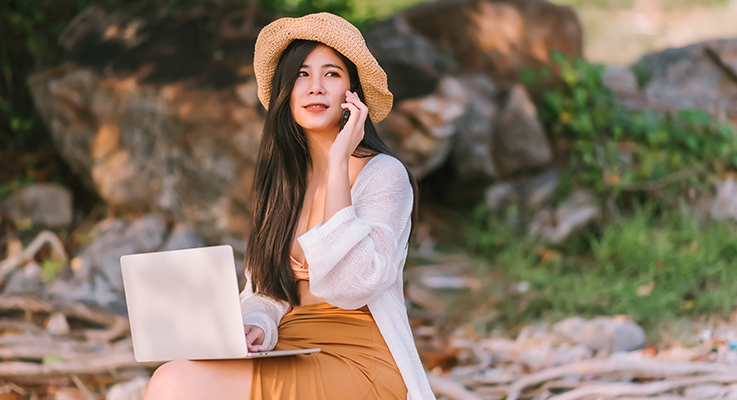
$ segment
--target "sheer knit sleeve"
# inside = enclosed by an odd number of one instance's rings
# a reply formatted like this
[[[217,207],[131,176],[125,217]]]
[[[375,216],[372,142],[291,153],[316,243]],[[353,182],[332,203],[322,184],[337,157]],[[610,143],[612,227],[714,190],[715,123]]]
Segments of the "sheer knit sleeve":
[[[264,343],[266,350],[271,350],[275,347],[278,340],[277,328],[279,323],[290,307],[286,302],[279,301],[268,297],[252,293],[251,288],[250,276],[246,274],[248,281],[245,286],[244,290],[240,293],[240,300],[242,312],[243,323],[246,325],[254,325],[263,329],[265,334]]]
[[[410,221],[414,199],[409,177],[403,165],[396,159],[387,156],[388,160],[375,168],[353,200],[354,204],[339,211],[327,221],[320,223],[298,238],[309,267],[310,291],[316,296],[335,306],[346,309],[356,309],[365,305],[380,295],[401,277],[403,263],[399,259],[405,252],[411,225]]]

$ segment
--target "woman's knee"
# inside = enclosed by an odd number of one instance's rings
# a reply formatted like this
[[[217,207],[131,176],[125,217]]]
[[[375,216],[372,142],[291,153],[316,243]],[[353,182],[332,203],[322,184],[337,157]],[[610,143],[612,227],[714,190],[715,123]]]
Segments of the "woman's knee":
[[[178,360],[168,362],[158,367],[152,376],[145,394],[144,400],[182,399],[186,392],[184,389],[186,382],[190,382],[193,377],[195,368],[191,361],[187,360]]]
[[[222,399],[237,399],[248,398],[251,390],[251,375],[253,366],[251,360],[198,361],[178,360],[163,364],[153,374],[143,400],[161,400],[176,399],[180,400],[217,398]]]

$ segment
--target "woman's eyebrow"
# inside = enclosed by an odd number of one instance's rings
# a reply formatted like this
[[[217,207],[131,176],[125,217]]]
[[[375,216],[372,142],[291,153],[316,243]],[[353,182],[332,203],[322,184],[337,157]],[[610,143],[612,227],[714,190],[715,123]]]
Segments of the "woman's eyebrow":
[[[343,71],[343,68],[338,65],[332,64],[324,64],[322,67],[323,69],[332,67],[340,70]],[[304,64],[299,68],[309,68],[309,65],[305,64]]]

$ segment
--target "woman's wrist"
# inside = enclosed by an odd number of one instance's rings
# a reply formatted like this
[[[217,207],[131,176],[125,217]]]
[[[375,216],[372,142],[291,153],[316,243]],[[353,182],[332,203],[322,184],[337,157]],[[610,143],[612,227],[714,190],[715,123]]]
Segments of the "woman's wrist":
[[[331,175],[335,173],[342,174],[344,171],[347,175],[348,170],[349,160],[350,156],[348,157],[328,157],[328,173]]]

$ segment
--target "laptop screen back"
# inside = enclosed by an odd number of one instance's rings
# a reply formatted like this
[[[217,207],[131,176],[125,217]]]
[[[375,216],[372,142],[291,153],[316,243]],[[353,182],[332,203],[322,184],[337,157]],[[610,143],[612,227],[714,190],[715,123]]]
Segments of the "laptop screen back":
[[[241,314],[235,264],[231,246],[225,245],[191,249],[121,256],[121,264],[135,357],[138,362],[166,361],[181,359],[203,359],[240,358],[246,356],[247,351]]]

